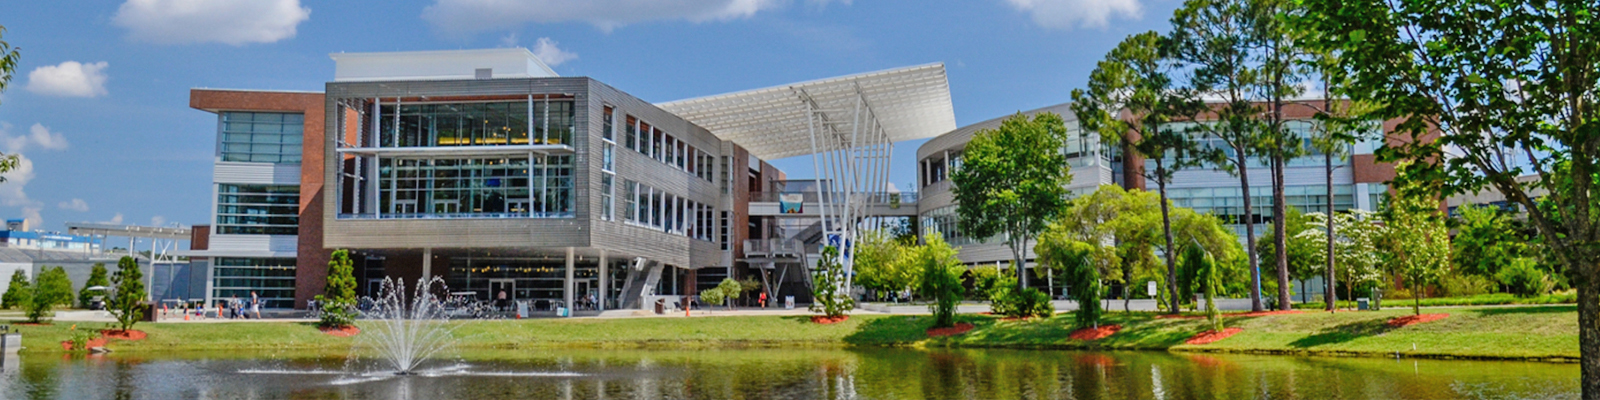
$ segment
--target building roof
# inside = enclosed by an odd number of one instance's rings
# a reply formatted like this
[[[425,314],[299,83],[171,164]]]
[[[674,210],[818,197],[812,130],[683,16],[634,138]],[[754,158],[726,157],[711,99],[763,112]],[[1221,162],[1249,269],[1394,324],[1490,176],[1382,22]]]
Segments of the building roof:
[[[535,55],[527,48],[512,48],[397,52],[349,53],[334,53],[329,55],[336,63],[334,82],[362,81],[441,80],[499,78],[525,78],[558,77],[557,73]],[[479,71],[488,72],[487,76],[479,76]]]
[[[662,108],[709,130],[720,138],[734,142],[761,159],[775,159],[811,154],[813,150],[811,126],[807,113],[812,104],[831,121],[851,121],[858,99],[865,98],[865,103],[892,142],[933,137],[956,128],[946,71],[942,62],[838,77],[656,104]]]

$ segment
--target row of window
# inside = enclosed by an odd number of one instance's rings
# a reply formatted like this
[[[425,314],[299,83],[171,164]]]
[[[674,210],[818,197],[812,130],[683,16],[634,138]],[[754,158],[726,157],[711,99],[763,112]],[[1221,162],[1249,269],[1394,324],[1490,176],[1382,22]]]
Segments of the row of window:
[[[297,164],[301,163],[304,117],[299,113],[241,112],[220,112],[219,117],[219,143],[222,161]]]
[[[624,222],[661,229],[665,232],[684,235],[693,238],[708,241],[712,240],[712,230],[715,224],[713,207],[629,180],[623,180],[622,190]]]
[[[295,185],[266,185],[220,184],[216,187],[218,191],[216,233],[224,234],[296,235],[298,226],[299,187]]]
[[[696,148],[631,115],[627,115],[625,119],[624,134],[621,139],[624,147],[683,171],[691,173],[708,182],[714,182],[714,167],[716,156]],[[602,138],[608,141],[615,141],[615,113],[613,107],[605,107],[602,118],[603,122]]]
[[[262,308],[293,308],[296,259],[292,258],[224,258],[214,258],[214,269],[212,285],[212,297],[219,299],[235,298],[248,304],[253,291],[262,302]]]
[[[380,106],[376,118],[381,135],[378,147],[480,146],[543,144],[566,144],[571,142],[575,121],[572,101],[546,99],[541,101],[480,102],[474,103],[423,103]]]
[[[573,212],[572,155],[527,158],[441,159],[381,159],[379,169],[379,208],[386,218],[415,218],[427,216],[472,215],[508,215],[550,218],[570,217]]]

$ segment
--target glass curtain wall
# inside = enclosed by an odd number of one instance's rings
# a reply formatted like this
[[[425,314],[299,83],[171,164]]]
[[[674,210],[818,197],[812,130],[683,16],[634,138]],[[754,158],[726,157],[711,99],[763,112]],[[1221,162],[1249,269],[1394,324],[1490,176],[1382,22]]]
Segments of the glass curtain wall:
[[[297,235],[299,202],[299,185],[268,185],[218,184],[218,191],[216,232],[220,234]]]
[[[572,217],[572,156],[536,156],[531,158],[406,159],[380,159],[379,206],[384,218],[443,218],[459,216],[511,216],[545,218]]]
[[[222,161],[297,164],[301,162],[304,116],[298,113],[232,112],[221,112],[219,116]]]
[[[212,297],[217,300],[238,299],[247,305],[252,291],[263,300],[262,308],[294,308],[294,291],[296,259],[292,258],[215,258],[214,264]]]
[[[379,118],[381,136],[380,147],[423,147],[570,144],[575,127],[574,107],[570,100],[536,100],[531,103],[524,101],[461,103],[448,103],[386,104],[381,106]]]

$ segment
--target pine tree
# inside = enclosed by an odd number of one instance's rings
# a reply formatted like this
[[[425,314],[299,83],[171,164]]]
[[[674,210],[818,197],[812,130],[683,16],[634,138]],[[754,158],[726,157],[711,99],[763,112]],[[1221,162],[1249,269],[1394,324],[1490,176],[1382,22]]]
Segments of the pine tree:
[[[108,299],[107,309],[117,320],[121,330],[127,331],[144,316],[143,303],[146,297],[146,289],[143,283],[143,275],[136,260],[128,256],[123,256],[118,263],[118,270],[110,280],[115,292]]]
[[[92,268],[91,273],[84,285],[80,290],[78,296],[78,303],[80,308],[90,308],[90,304],[95,296],[103,291],[90,290],[90,288],[98,286],[103,287],[109,287],[110,283],[107,276],[108,272],[103,263],[95,263]]]
[[[324,294],[315,297],[322,308],[320,326],[327,328],[341,328],[352,325],[355,317],[354,309],[356,298],[356,281],[353,275],[353,263],[346,249],[335,250],[330,258],[327,279]]]
[[[0,296],[0,308],[7,309],[22,307],[30,301],[31,293],[30,283],[27,276],[26,270],[19,269],[14,272],[6,292]]]

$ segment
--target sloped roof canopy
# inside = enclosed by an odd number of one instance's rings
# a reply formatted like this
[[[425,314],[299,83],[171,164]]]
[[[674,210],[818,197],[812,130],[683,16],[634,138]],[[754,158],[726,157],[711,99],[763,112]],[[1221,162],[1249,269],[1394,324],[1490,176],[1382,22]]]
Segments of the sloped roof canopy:
[[[811,154],[813,150],[811,127],[807,113],[813,103],[826,119],[847,133],[859,99],[865,98],[863,113],[871,111],[892,142],[933,137],[956,128],[947,76],[942,62],[924,65],[858,74],[657,104],[662,108],[709,130],[720,138],[737,143],[761,159],[777,159]]]

